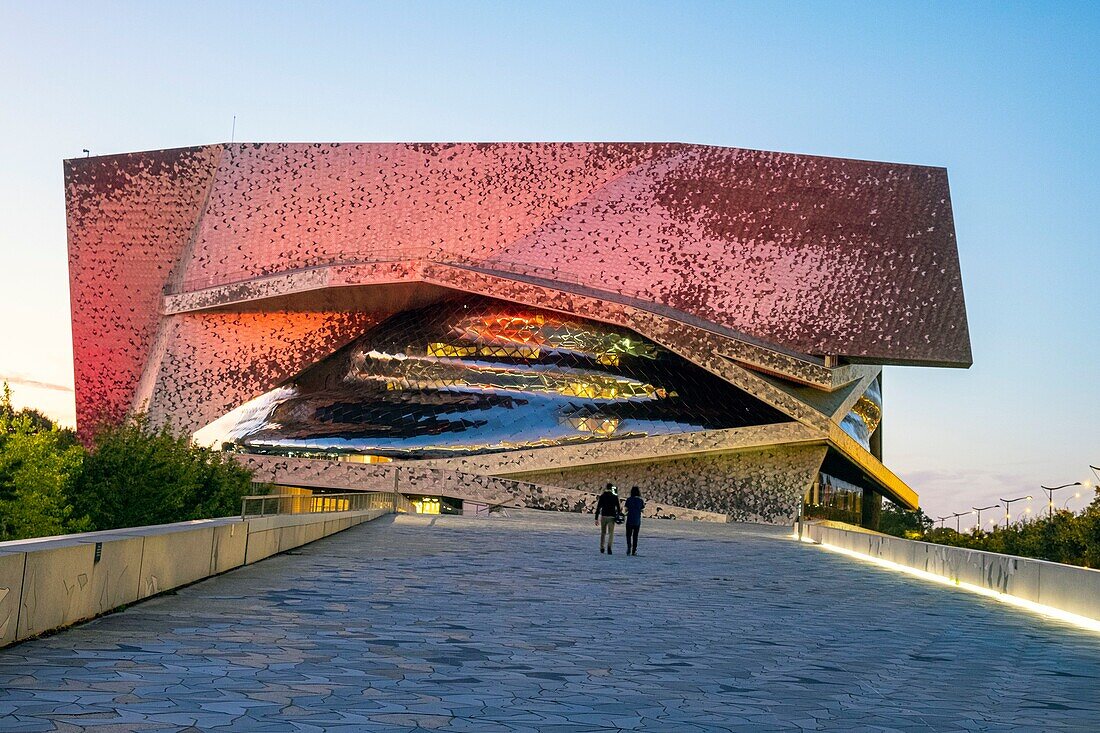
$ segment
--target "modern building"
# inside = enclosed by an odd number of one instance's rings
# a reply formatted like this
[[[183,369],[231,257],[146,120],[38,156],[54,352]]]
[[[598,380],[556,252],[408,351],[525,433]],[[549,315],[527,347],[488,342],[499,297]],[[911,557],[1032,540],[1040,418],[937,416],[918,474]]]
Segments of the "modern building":
[[[914,509],[918,495],[882,464],[882,365],[968,367],[971,355],[947,178],[945,169],[684,144],[505,143],[497,144],[228,144],[68,160],[65,165],[78,427],[83,432],[137,409],[233,452],[270,481],[315,489],[361,489],[404,478],[441,504],[497,500],[579,509],[602,484],[640,485],[651,501],[690,515],[773,522],[789,522],[803,500],[812,509],[874,521],[881,496]]]

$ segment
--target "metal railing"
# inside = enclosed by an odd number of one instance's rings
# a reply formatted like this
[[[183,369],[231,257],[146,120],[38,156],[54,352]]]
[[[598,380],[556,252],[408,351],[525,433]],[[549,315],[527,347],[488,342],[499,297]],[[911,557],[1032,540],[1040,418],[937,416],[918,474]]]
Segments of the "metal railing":
[[[367,253],[361,252],[353,259],[335,259],[289,269],[278,269],[278,265],[221,272],[207,276],[166,283],[163,292],[165,296],[183,295],[213,288],[230,288],[258,280],[298,276],[315,271],[320,272],[334,268],[414,262],[469,269],[491,274],[498,273],[541,281],[556,289],[565,284],[605,299],[610,295],[621,302],[685,322],[697,327],[816,366],[818,362],[788,348],[769,343],[728,327],[718,326],[677,307],[666,304],[667,298],[659,303],[654,301],[653,292],[663,286],[659,280],[635,285],[639,273],[634,272],[628,279],[611,280],[606,277],[596,285],[578,273],[505,256],[496,252],[477,255],[458,252],[435,247],[411,246],[380,248]]]
[[[242,498],[242,519],[246,518],[279,515],[363,511],[382,509],[397,513],[416,513],[415,506],[401,494],[392,492],[349,492],[351,493],[306,495],[298,494],[280,494],[247,496]]]
[[[439,265],[504,271],[537,279],[560,283],[566,283],[650,302],[654,285],[634,286],[625,281],[614,282],[606,280],[595,286],[585,280],[580,273],[567,271],[557,267],[549,267],[494,253],[487,253],[481,256],[420,245],[403,247],[381,248],[368,252],[359,252],[356,257],[344,259],[336,258],[290,269],[280,269],[275,264],[267,267],[242,268],[197,278],[189,278],[176,283],[170,282],[165,285],[164,295],[176,295],[218,287],[230,287],[256,280],[300,275],[311,272],[343,267],[352,267],[414,261]]]
[[[415,505],[403,495],[399,493],[395,493],[392,495],[394,498],[394,512],[399,513],[416,514],[417,510]]]
[[[488,517],[495,514],[499,514],[507,516],[506,511],[509,505],[506,503],[497,503],[480,506],[475,510],[474,517]]]
[[[365,253],[359,253],[354,259],[340,259],[336,258],[290,269],[280,269],[276,266],[245,268],[221,271],[213,275],[186,279],[176,283],[169,282],[165,287],[165,295],[171,295],[197,291],[211,288],[237,285],[254,280],[299,275],[309,272],[338,267],[350,267],[429,259],[434,252],[432,248],[421,246],[381,248]]]

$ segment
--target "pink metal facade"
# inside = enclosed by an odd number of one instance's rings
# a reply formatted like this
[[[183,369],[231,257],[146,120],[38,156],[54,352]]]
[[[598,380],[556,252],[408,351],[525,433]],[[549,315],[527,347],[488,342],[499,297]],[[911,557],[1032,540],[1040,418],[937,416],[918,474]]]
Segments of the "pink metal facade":
[[[539,456],[500,453],[475,461],[486,476],[558,469],[555,479],[586,487],[590,466],[667,458],[689,465],[722,465],[724,472],[693,476],[653,468],[654,481],[670,473],[665,502],[676,501],[754,521],[784,520],[820,471],[835,471],[906,506],[916,506],[916,495],[879,462],[876,438],[856,442],[844,430],[853,415],[863,415],[883,364],[969,367],[971,354],[946,171],[937,168],[673,143],[497,143],[489,144],[246,144],[218,145],[68,160],[65,169],[78,428],[85,437],[96,424],[139,409],[191,432],[286,383],[397,313],[454,299],[457,293],[487,297],[629,329],[778,410],[795,424],[721,431],[703,430],[656,443],[622,440]],[[737,501],[712,485],[719,474],[742,491]]]
[[[163,295],[247,283],[258,278],[328,266],[423,261],[472,266],[508,277],[547,282],[609,298],[651,305],[669,316],[786,352],[810,356],[835,355],[871,362],[967,366],[971,359],[946,172],[933,168],[683,144],[511,143],[503,144],[237,144],[67,160],[66,177],[78,415],[82,428],[99,416],[114,417],[132,406],[147,359],[155,347]],[[314,339],[320,351],[338,346],[345,335]],[[209,363],[225,363],[226,353],[212,350]]]

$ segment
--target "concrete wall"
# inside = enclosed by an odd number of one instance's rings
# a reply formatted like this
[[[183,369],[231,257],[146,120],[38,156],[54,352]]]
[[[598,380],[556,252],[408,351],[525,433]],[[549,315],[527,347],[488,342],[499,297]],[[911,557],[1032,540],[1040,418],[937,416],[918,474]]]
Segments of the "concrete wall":
[[[501,505],[537,509],[578,512],[594,512],[597,494],[609,478],[601,473],[597,488],[581,490],[493,476],[466,473],[449,468],[432,467],[433,461],[407,461],[379,464],[367,464],[342,461],[245,454],[235,456],[239,462],[253,472],[254,480],[286,485],[354,491],[397,491],[411,495],[446,496],[481,505]],[[647,503],[646,516],[664,518],[723,522],[727,520],[725,513],[685,508],[656,496],[653,501]],[[823,457],[825,448],[817,448]]]
[[[286,551],[386,514],[388,510],[367,511],[206,520],[0,543],[0,647],[93,617],[153,595]]]
[[[1100,621],[1100,571],[1046,561],[909,540],[884,535],[841,529],[811,522],[805,527],[804,534],[815,541],[943,577],[955,582],[964,583],[1036,603],[1089,619]]]
[[[809,444],[784,444],[758,449],[713,455],[702,455],[636,463],[608,464],[567,468],[559,470],[516,474],[514,478],[578,490],[593,496],[610,480],[624,492],[637,484],[648,503],[663,503],[670,506],[684,506],[727,516],[729,521],[789,525],[794,519],[799,502],[816,478],[826,454],[826,446]]]

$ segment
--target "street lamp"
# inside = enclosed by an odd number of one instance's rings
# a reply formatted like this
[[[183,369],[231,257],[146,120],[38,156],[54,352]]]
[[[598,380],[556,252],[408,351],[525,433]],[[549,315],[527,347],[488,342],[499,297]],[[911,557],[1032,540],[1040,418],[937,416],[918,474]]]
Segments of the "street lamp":
[[[996,504],[983,507],[971,507],[977,514],[976,528],[981,529],[981,512],[987,510],[999,507],[999,504]]]
[[[1080,491],[1076,491],[1072,497],[1067,497],[1063,504],[1063,510],[1068,510],[1068,500],[1079,498],[1083,495]]]
[[[969,510],[965,512],[955,513],[952,516],[956,518],[957,526],[956,528],[957,534],[961,534],[961,516],[967,515],[971,513]]]
[[[1061,485],[1063,486],[1051,487],[1042,486],[1040,487],[1048,493],[1048,519],[1052,517],[1053,509],[1053,495],[1054,491],[1074,486],[1083,486],[1082,482],[1078,481],[1069,484]]]
[[[939,522],[940,528],[943,528],[943,523],[948,517],[944,516],[946,517],[939,517],[937,518],[937,522]]]
[[[1000,501],[1005,504],[1006,512],[1005,528],[1007,529],[1010,523],[1010,504],[1022,500],[1031,500],[1033,497],[1029,495],[1024,497],[1019,497],[1011,499],[1000,498]]]

